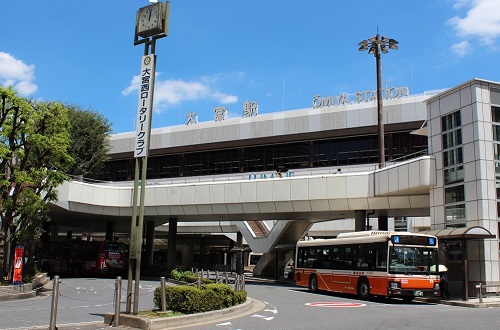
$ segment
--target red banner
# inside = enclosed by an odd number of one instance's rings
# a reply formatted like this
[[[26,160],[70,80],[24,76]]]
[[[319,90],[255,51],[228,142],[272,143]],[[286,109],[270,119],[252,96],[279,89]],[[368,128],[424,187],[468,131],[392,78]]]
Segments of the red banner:
[[[24,247],[22,246],[16,246],[15,250],[14,261],[14,262],[13,285],[17,283],[22,284],[22,275],[23,267]]]

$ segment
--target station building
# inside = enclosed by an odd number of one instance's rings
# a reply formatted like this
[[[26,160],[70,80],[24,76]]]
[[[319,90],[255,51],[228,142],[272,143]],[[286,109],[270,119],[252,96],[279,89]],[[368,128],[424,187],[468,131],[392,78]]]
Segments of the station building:
[[[452,88],[412,96],[406,87],[384,88],[383,103],[385,139],[385,161],[379,165],[376,90],[329,96],[312,96],[310,108],[259,114],[256,102],[244,102],[242,118],[226,118],[224,107],[216,108],[214,121],[198,123],[192,111],[185,125],[158,128],[151,131],[146,187],[210,182],[257,181],[304,177],[329,178],[335,175],[345,175],[347,184],[356,182],[353,177],[376,175],[379,183],[387,185],[389,192],[383,198],[387,204],[376,204],[382,200],[376,195],[353,199],[348,196],[336,200],[306,201],[309,212],[300,213],[298,203],[282,204],[284,211],[280,212],[276,202],[272,212],[262,212],[263,204],[255,203],[255,212],[241,212],[241,218],[218,214],[213,206],[208,215],[198,215],[181,207],[162,208],[166,213],[149,215],[157,237],[170,228],[162,223],[179,220],[178,237],[188,237],[192,240],[175,248],[183,257],[179,262],[187,266],[208,266],[204,256],[213,253],[212,264],[226,263],[218,252],[234,249],[234,241],[240,246],[242,235],[254,251],[270,255],[260,270],[278,274],[285,260],[292,256],[295,242],[306,237],[334,237],[342,232],[368,229],[422,231],[436,234],[440,240],[441,259],[450,269],[450,290],[465,296],[473,295],[475,284],[499,281],[499,232],[500,140],[500,83],[478,79],[473,79]],[[135,131],[112,135],[110,158],[99,178],[109,186],[131,187],[134,179]],[[126,232],[119,223],[123,213],[103,217],[107,223],[115,223],[114,232]],[[416,178],[429,183],[411,189],[404,185]],[[337,187],[340,192],[356,190],[356,185]],[[311,212],[322,203],[328,205],[320,212]],[[54,225],[63,217],[61,213],[55,212]],[[75,210],[67,206],[66,211],[76,214]],[[396,170],[380,172],[380,167]],[[192,243],[199,237],[200,244]],[[90,220],[85,223],[97,225]],[[69,225],[61,221],[60,226]]]

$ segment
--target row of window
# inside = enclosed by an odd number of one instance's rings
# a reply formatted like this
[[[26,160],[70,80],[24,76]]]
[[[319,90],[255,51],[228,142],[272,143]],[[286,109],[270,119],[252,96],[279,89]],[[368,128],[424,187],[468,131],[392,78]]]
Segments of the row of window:
[[[301,247],[298,249],[297,262],[297,267],[302,268],[328,269],[345,270],[378,270],[385,271],[387,267],[387,243],[375,243],[373,244],[368,244],[341,246],[317,247]]]
[[[442,140],[445,194],[445,205],[446,227],[456,227],[465,226],[466,221],[465,206],[464,177],[461,120],[461,115],[460,111],[456,111],[441,118],[442,130]]]
[[[497,188],[496,190],[497,208],[497,216],[500,216],[500,107],[496,106],[492,106],[491,109],[492,114],[493,130],[494,153],[495,169],[496,184]],[[498,95],[498,93],[495,94]]]
[[[238,173],[268,171],[275,171],[279,166],[289,169],[378,163],[378,144],[377,135],[369,136],[292,143],[268,145],[253,147],[228,149],[159,156],[149,156],[148,161],[147,178],[151,179]],[[388,159],[396,159],[428,149],[426,136],[411,135],[407,132],[390,134],[386,140],[386,155]],[[133,180],[134,176],[135,164],[134,159],[110,160],[98,179],[108,181],[118,181]]]

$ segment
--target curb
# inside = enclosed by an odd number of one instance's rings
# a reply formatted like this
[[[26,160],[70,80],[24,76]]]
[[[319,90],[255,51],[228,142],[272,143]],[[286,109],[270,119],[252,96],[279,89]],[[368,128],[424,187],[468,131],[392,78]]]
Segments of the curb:
[[[32,283],[26,283],[28,284],[6,286],[0,288],[0,301],[4,301],[24,299],[31,298],[37,296],[39,288],[41,287],[49,281],[46,273],[37,276]]]
[[[209,322],[216,320],[218,321],[246,315],[262,309],[265,307],[264,303],[249,297],[247,297],[247,301],[239,305],[233,306],[225,309],[196,314],[154,319],[127,314],[120,314],[120,325],[123,325],[147,330],[164,329],[174,329],[183,326]],[[105,313],[104,323],[108,325],[112,324],[114,317],[114,313]]]
[[[441,304],[445,305],[465,307],[472,308],[483,308],[500,307],[500,301],[489,301],[481,303],[479,302],[472,301],[454,300],[446,300],[430,298],[429,299],[423,298],[418,298],[415,300],[430,303]]]

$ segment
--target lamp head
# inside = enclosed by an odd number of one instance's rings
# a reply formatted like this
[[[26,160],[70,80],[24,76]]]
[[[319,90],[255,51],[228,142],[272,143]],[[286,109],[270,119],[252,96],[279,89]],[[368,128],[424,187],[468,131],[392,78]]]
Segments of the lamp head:
[[[395,50],[396,50],[400,47],[397,46],[398,43],[399,42],[394,39],[389,39],[388,44],[389,44],[389,48]]]
[[[364,40],[362,41],[357,45],[360,46],[358,50],[360,51],[364,51],[368,49],[368,44],[369,44],[367,40]]]

